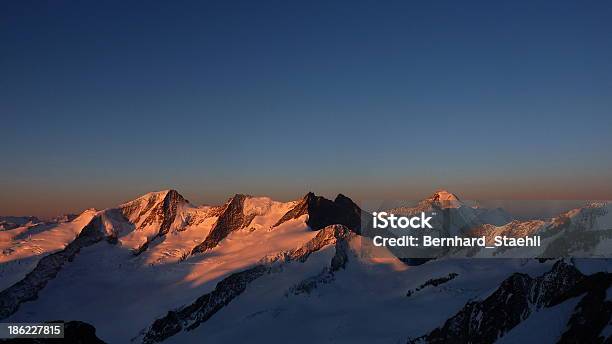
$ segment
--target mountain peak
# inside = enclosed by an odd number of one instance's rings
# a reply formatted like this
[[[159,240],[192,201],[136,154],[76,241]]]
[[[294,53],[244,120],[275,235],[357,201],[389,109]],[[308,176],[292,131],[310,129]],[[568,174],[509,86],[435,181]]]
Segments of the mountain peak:
[[[315,195],[313,192],[309,192],[288,211],[273,227],[279,226],[281,224],[292,219],[295,219],[303,215],[308,215],[307,224],[311,229],[317,231],[330,225],[341,224],[355,231],[359,231],[361,219],[361,209],[349,198],[339,193],[333,202],[325,197]]]
[[[254,214],[245,215],[244,209],[245,209],[244,201],[252,197],[252,196],[241,194],[236,194],[230,198],[224,207],[213,227],[204,241],[199,244],[192,249],[191,254],[202,253],[216,246],[231,233],[236,231],[249,225],[256,215]]]
[[[459,201],[459,198],[454,194],[446,190],[440,189],[442,190],[438,190],[431,196],[428,199],[432,201]]]
[[[165,191],[165,195],[164,200],[165,203],[189,203],[189,201],[184,198],[179,192],[173,189],[170,189]]]
[[[311,191],[309,192],[303,197],[302,196],[302,201],[307,201],[313,199],[315,199],[317,197],[314,193],[314,192]]]
[[[229,200],[230,201],[234,200],[238,201],[243,200],[248,198],[252,198],[253,196],[247,194],[243,194],[237,193],[233,195]]]
[[[162,202],[165,200],[171,200],[176,201],[182,203],[189,203],[177,190],[173,189],[167,189],[165,190],[149,192],[140,196],[135,199],[128,201],[124,203],[119,206],[120,208],[128,206],[136,203],[140,203],[144,202],[153,204],[154,203]]]
[[[164,235],[169,231],[170,227],[176,216],[179,207],[190,204],[178,191],[171,189],[161,191],[151,192],[139,197],[132,201],[120,205],[119,208],[123,215],[140,229],[144,228],[153,224],[160,224],[159,235]]]
[[[336,202],[342,202],[348,200],[352,201],[350,198],[341,193],[340,193],[336,196],[335,201]]]

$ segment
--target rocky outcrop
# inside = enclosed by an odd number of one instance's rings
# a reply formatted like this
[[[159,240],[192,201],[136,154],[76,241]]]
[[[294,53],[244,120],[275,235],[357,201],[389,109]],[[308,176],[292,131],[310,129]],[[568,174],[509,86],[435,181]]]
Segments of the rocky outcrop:
[[[274,227],[292,219],[295,219],[303,215],[308,215],[307,225],[313,230],[319,230],[333,224],[340,224],[345,226],[358,233],[361,226],[361,209],[349,198],[339,193],[333,202],[321,196],[317,196],[311,192],[305,196],[274,225]]]
[[[325,268],[318,274],[302,281],[290,289],[285,295],[293,294],[296,295],[305,293],[309,294],[321,285],[330,283],[335,280],[335,273],[340,270],[345,268],[349,258],[349,244],[348,239],[344,238],[336,241],[335,246],[335,253],[329,266]]]
[[[213,291],[200,297],[190,305],[174,311],[169,311],[165,317],[155,320],[154,322],[144,335],[142,343],[155,343],[160,342],[177,333],[183,330],[191,330],[197,327],[202,323],[206,321],[240,294],[246,290],[247,285],[256,279],[262,276],[269,271],[269,267],[262,265],[258,265],[254,267],[244,271],[232,274],[219,282]]]
[[[17,339],[10,339],[0,342],[8,344],[57,344],[61,343],[80,344],[106,344],[96,336],[96,331],[95,327],[87,323],[79,321],[69,321],[64,323],[64,338],[58,339],[49,338],[27,339],[23,338]],[[48,323],[59,323],[62,321],[51,321]]]
[[[218,283],[213,291],[200,297],[191,304],[168,312],[165,316],[154,321],[152,325],[140,333],[143,343],[155,343],[160,342],[184,330],[190,331],[209,319],[216,313],[245,291],[249,284],[264,275],[280,271],[282,265],[292,262],[305,262],[311,254],[329,245],[347,240],[351,234],[347,227],[341,226],[331,226],[319,231],[316,236],[301,247],[262,259],[260,263],[246,270],[229,275]],[[335,257],[332,261],[332,269],[340,269],[346,262],[346,257]]]
[[[255,214],[247,215],[244,214],[244,203],[248,196],[240,194],[237,194],[228,201],[212,229],[204,241],[192,249],[191,254],[195,254],[204,252],[215,247],[225,238],[231,233],[249,225],[255,216]]]
[[[408,291],[406,296],[409,297],[413,295],[414,293],[424,289],[430,286],[432,287],[436,287],[445,283],[449,282],[458,276],[458,274],[456,273],[450,273],[446,276],[440,277],[438,278],[430,279],[425,282],[418,287],[413,290],[412,289]]]
[[[39,291],[43,289],[49,281],[56,277],[57,274],[66,263],[72,261],[82,248],[92,245],[104,239],[105,235],[103,229],[102,218],[98,215],[92,219],[90,223],[85,227],[75,239],[62,250],[53,254],[47,256],[40,259],[36,267],[21,280],[10,287],[0,292],[0,319],[3,319],[16,312],[20,305],[27,301],[36,299]]]
[[[454,316],[447,320],[443,326],[434,330],[425,336],[409,340],[408,343],[493,343],[536,311],[543,308],[554,306],[573,297],[584,295],[568,324],[568,328],[561,339],[567,343],[598,342],[589,340],[582,341],[577,339],[596,339],[610,319],[612,302],[605,300],[605,293],[612,279],[612,274],[606,273],[585,276],[573,266],[559,260],[550,271],[539,277],[533,278],[525,274],[516,273],[504,280],[495,292],[482,301],[470,301]],[[588,320],[587,325],[582,321]]]
[[[552,301],[551,305],[561,303],[570,298],[579,296],[585,294],[576,307],[567,324],[566,330],[562,335],[558,344],[580,343],[609,343],[610,339],[606,339],[601,336],[602,330],[609,324],[612,314],[612,302],[607,297],[607,289],[612,285],[612,274],[609,273],[599,272],[584,279],[562,296]]]

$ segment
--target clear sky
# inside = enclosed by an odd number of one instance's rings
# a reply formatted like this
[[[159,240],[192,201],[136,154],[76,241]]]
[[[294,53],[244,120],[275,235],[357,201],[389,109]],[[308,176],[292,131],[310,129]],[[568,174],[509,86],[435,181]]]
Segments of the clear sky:
[[[112,206],[148,191],[175,188],[194,203],[217,203],[236,192],[271,196],[280,200],[295,199],[310,190],[328,196],[341,192],[355,198],[417,198],[444,187],[466,198],[611,199],[612,191],[612,2],[606,1],[527,1],[86,1],[0,1],[0,214],[46,215]]]

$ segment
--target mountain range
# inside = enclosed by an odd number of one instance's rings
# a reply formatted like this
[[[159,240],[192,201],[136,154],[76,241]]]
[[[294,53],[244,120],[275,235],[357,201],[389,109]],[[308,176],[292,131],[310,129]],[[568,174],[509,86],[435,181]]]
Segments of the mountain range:
[[[512,343],[535,339],[544,343],[595,343],[612,341],[609,258],[612,223],[611,203],[599,202],[572,210],[551,219],[519,220],[500,208],[488,209],[470,205],[448,191],[438,191],[415,206],[389,209],[399,214],[434,213],[435,221],[450,235],[542,235],[545,247],[537,258],[516,257],[512,250],[448,250],[436,257],[423,260],[406,259],[381,246],[365,253],[363,241],[368,239],[363,220],[370,210],[364,210],[342,193],[332,200],[310,193],[292,202],[279,202],[270,198],[236,194],[220,205],[196,206],[175,190],[153,192],[105,210],[87,209],[82,214],[43,221],[33,217],[0,217],[0,322],[67,321],[67,335],[92,337],[107,343],[273,342],[488,343]],[[605,258],[570,258],[586,251]]]

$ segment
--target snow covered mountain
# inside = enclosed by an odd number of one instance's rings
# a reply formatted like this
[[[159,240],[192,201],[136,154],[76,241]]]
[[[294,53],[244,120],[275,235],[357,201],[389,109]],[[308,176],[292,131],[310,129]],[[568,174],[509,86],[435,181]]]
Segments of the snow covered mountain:
[[[30,224],[32,225],[41,222],[38,218],[29,216],[27,217],[5,216],[0,216],[0,231],[12,229],[16,228]]]
[[[528,236],[539,235],[542,239],[542,248],[521,249],[502,247],[494,251],[481,249],[480,252],[472,252],[472,256],[483,256],[514,257],[518,254],[525,256],[532,254],[543,258],[566,257],[580,255],[581,252],[589,252],[589,256],[599,257],[608,257],[612,249],[612,204],[605,202],[595,202],[581,208],[571,210],[554,218],[546,220],[513,221],[501,226],[485,224],[471,228],[468,232],[469,235],[476,236],[484,235],[489,240],[495,236]]]
[[[455,195],[445,190],[439,190],[429,197],[423,200],[413,207],[402,207],[389,209],[388,212],[400,215],[412,215],[424,212],[433,217],[433,223],[438,227],[444,227],[449,234],[458,234],[463,233],[474,227],[486,224],[500,226],[512,221],[513,217],[501,208],[490,209],[486,208],[482,208],[477,205],[462,201]]]
[[[91,220],[97,211],[90,209],[85,211],[70,222],[55,222],[49,223],[28,221],[13,229],[0,232],[0,248],[1,252],[0,259],[0,289],[3,290],[22,279],[35,268],[41,259],[45,256],[62,250],[73,241],[81,231]]]
[[[463,247],[439,249],[432,253],[432,257],[479,257],[512,258],[535,257],[545,258],[566,257],[609,257],[612,250],[612,202],[592,202],[582,207],[570,210],[551,219],[518,220],[501,208],[490,209],[481,207],[473,202],[464,202],[455,195],[442,189],[420,202],[416,206],[379,209],[398,215],[414,215],[423,212],[432,217],[430,222],[442,237],[458,236],[463,237],[486,237],[487,245],[493,246],[495,236],[521,237],[539,235],[541,239],[541,247]],[[415,250],[394,249],[395,256],[403,257],[415,253]],[[365,235],[378,232],[368,227]],[[403,231],[394,231],[395,235],[400,235]]]
[[[399,259],[382,246],[375,254],[364,254],[361,231],[362,209],[344,194],[330,200],[310,193],[295,201],[279,202],[269,198],[237,194],[218,206],[195,206],[173,189],[148,194],[110,209],[85,211],[73,220],[39,226],[26,223],[0,231],[0,318],[1,322],[69,321],[76,334],[93,336],[89,324],[95,326],[95,336],[108,343],[277,342],[367,342],[483,343],[524,341],[526,333],[544,343],[575,343],[611,340],[610,259],[539,260],[535,259],[456,259],[441,257],[416,266]],[[607,202],[577,209],[550,220],[517,221],[501,209],[485,209],[466,204],[450,192],[438,191],[415,208],[396,209],[400,212],[435,211],[450,213],[454,220],[445,224],[453,233],[543,233],[552,247],[571,251],[583,249],[561,239],[560,232],[589,238],[586,242],[596,246],[606,241],[610,215]]]

